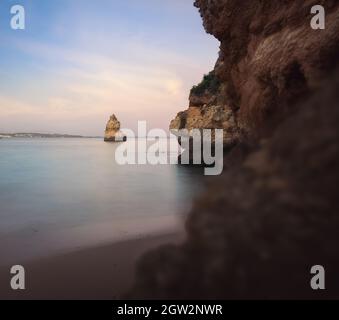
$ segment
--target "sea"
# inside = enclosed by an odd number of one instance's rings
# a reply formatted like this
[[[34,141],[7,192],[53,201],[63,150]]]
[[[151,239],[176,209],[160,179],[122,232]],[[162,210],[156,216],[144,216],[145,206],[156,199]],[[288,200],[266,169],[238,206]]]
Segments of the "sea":
[[[204,188],[205,178],[201,168],[168,164],[155,165],[147,164],[118,164],[116,160],[117,148],[121,147],[121,143],[105,143],[102,139],[94,138],[8,138],[0,140],[0,265],[17,264],[30,260],[106,243],[139,237],[155,233],[168,232],[183,224],[194,200]],[[179,155],[175,152],[169,150],[163,152],[162,156],[173,159]],[[146,143],[148,148],[153,142],[136,140],[125,142],[137,146],[139,141]],[[169,145],[167,139],[160,142]],[[136,149],[136,153],[145,151]]]

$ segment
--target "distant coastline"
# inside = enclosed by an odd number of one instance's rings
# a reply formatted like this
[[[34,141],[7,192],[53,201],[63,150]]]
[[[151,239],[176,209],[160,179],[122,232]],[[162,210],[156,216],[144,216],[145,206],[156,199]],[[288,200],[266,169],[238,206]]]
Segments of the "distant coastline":
[[[101,136],[86,136],[78,135],[60,134],[56,134],[36,133],[0,133],[0,139],[3,138],[104,138]]]

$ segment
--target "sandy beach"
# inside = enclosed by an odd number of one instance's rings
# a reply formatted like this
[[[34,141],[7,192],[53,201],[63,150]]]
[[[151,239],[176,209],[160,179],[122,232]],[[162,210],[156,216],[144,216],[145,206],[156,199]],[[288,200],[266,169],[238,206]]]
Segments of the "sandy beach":
[[[45,258],[30,262],[25,265],[26,275],[26,290],[20,292],[11,290],[9,285],[11,276],[9,272],[10,266],[0,268],[0,299],[40,299],[44,300],[65,299],[69,300],[86,299],[101,299],[108,300],[117,299],[123,295],[129,288],[133,281],[135,264],[139,257],[145,252],[165,244],[174,243],[179,243],[183,238],[183,232],[177,232],[165,233],[161,235],[151,235],[123,241],[80,250],[62,255]]]

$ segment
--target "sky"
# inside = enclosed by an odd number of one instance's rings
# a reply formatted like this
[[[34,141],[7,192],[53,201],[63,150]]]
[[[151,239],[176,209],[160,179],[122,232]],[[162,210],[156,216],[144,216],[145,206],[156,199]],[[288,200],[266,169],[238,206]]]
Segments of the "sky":
[[[110,115],[114,113],[122,123],[122,127],[136,130],[138,120],[146,120],[149,129],[156,128],[168,129],[169,124],[178,112],[187,109],[190,88],[201,81],[203,75],[212,70],[216,60],[219,46],[218,41],[204,31],[198,10],[193,5],[193,0],[12,0],[0,0],[0,132],[28,132],[59,133],[89,135],[102,135]],[[26,15],[25,30],[12,30],[10,26],[12,15],[10,11],[11,7],[17,4],[24,6]]]

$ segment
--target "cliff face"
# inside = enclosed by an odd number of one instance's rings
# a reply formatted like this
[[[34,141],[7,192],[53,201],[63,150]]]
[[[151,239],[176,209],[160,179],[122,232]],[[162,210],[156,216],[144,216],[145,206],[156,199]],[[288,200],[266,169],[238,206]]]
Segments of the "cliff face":
[[[316,0],[267,1],[197,0],[196,5],[200,10],[206,30],[216,36],[221,42],[220,56],[213,72],[217,79],[208,78],[191,93],[189,110],[179,114],[172,124],[172,128],[189,128],[195,126],[231,126],[229,141],[241,142],[224,158],[228,167],[221,176],[211,181],[205,193],[196,200],[186,223],[187,236],[185,242],[179,246],[168,245],[147,254],[139,262],[135,283],[128,297],[135,298],[209,299],[288,298],[335,298],[339,296],[338,216],[337,185],[339,174],[339,110],[338,105],[339,69],[332,75],[338,63],[339,49],[339,2]],[[311,30],[310,25],[310,7],[321,3],[326,9],[326,30]],[[320,264],[326,268],[327,290],[313,291],[310,287],[311,267]],[[247,146],[246,141],[267,135],[257,144]]]
[[[170,125],[170,129],[215,128],[225,129],[225,146],[233,145],[240,141],[257,138],[266,135],[270,135],[279,122],[294,111],[294,105],[319,87],[328,74],[338,64],[339,44],[339,1],[323,0],[269,1],[196,0],[195,6],[199,8],[206,31],[216,37],[221,42],[219,58],[212,73],[204,78],[203,82],[191,91],[189,109],[178,114]],[[326,30],[313,30],[310,25],[311,16],[311,6],[320,4],[324,6],[326,11]]]
[[[186,224],[187,240],[180,246],[169,245],[158,249],[145,255],[139,263],[135,284],[130,296],[134,298],[181,299],[274,299],[337,298],[339,294],[339,258],[338,254],[339,234],[339,204],[337,200],[337,183],[339,175],[339,150],[338,146],[339,132],[338,122],[339,118],[339,69],[336,77],[324,83],[324,89],[306,103],[298,106],[299,110],[279,127],[272,138],[263,146],[253,153],[242,163],[228,170],[208,187],[208,191],[196,201]],[[311,267],[320,264],[326,269],[326,290],[314,291],[310,288]]]
[[[104,140],[107,142],[111,142],[126,141],[126,136],[120,131],[121,125],[120,123],[114,114],[110,117],[106,127]]]

